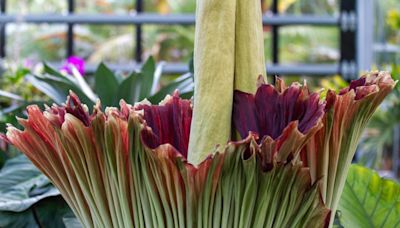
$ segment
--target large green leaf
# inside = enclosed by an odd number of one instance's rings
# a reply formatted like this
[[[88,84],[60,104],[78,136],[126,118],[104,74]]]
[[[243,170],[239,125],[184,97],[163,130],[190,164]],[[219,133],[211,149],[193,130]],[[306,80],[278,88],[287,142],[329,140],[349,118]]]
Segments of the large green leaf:
[[[60,195],[60,193],[53,187],[48,179],[24,156],[19,156],[15,158],[8,160],[3,168],[0,172],[0,211],[7,211],[20,212],[25,210],[40,200],[47,197]]]
[[[60,104],[66,100],[66,98],[67,94],[62,90],[60,90],[51,85],[38,79],[39,78],[33,75],[28,75],[26,78],[31,84],[39,90],[41,91],[49,97],[55,102],[59,104]]]
[[[48,64],[44,63],[44,67],[43,69],[44,73],[45,73],[55,76],[62,78],[64,77],[59,71],[55,70],[51,67]]]
[[[71,214],[72,215],[68,215],[63,218],[63,222],[64,222],[66,228],[81,228],[83,227],[79,220],[75,215]]]
[[[156,104],[158,103],[165,98],[168,94],[172,94],[175,90],[179,90],[180,94],[181,93],[186,96],[181,96],[185,98],[190,98],[193,94],[193,76],[190,72],[179,77],[169,84],[162,88],[155,94],[148,98],[148,99],[151,103]]]
[[[150,96],[151,94],[151,90],[153,85],[154,79],[154,75],[156,68],[155,62],[153,58],[149,57],[145,63],[143,65],[140,71],[140,93],[139,100],[141,100]]]
[[[357,228],[380,227],[389,228],[400,227],[400,185],[394,181],[381,178],[377,172],[358,165],[352,165],[350,169],[343,193],[339,204],[340,220],[342,225],[347,228]]]
[[[16,94],[11,93],[7,91],[3,90],[0,89],[0,97],[3,97],[14,100],[23,101],[23,98],[20,96]]]
[[[95,73],[95,92],[99,97],[99,98],[104,106],[111,106],[114,104],[118,90],[118,86],[119,86],[117,77],[107,66],[102,63],[99,66]]]
[[[0,211],[0,227],[15,228],[51,228],[55,227],[58,228],[62,228],[67,227],[76,228],[80,226],[68,226],[63,219],[65,215],[70,213],[70,209],[61,196],[52,197],[46,198],[40,201],[33,205],[28,209],[24,211],[20,212],[16,212]]]
[[[63,227],[63,217],[70,209],[60,195],[59,191],[53,187],[49,181],[26,157],[21,155],[15,158],[8,160],[0,172],[0,227]]]
[[[140,86],[140,84],[138,83],[140,75],[136,72],[132,72],[129,76],[122,81],[118,89],[118,94],[117,96],[118,98],[116,102],[119,102],[120,99],[124,99],[125,101],[129,103],[133,103],[139,100]],[[117,107],[118,104],[113,105]]]
[[[65,101],[67,96],[68,96],[70,91],[72,91],[78,95],[82,101],[83,101],[90,107],[94,106],[94,101],[87,96],[81,88],[76,84],[72,81],[68,79],[49,75],[42,75],[38,76],[30,75],[27,78],[33,85],[43,92],[57,103],[60,104]]]

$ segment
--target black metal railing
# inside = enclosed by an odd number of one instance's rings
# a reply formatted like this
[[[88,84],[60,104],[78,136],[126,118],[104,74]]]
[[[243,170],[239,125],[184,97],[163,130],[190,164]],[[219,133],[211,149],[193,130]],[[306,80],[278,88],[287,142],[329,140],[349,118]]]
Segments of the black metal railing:
[[[272,65],[267,65],[268,73],[274,75],[319,75],[323,76],[337,74],[341,75],[348,79],[356,77],[358,73],[356,59],[356,37],[357,25],[356,8],[357,0],[340,0],[340,14],[335,16],[323,16],[303,15],[299,16],[287,15],[279,15],[278,8],[278,0],[273,0],[272,9],[273,15],[263,15],[263,24],[272,27]],[[67,56],[74,55],[74,25],[81,24],[132,25],[136,27],[135,37],[136,47],[134,51],[134,59],[132,63],[124,66],[111,64],[111,68],[123,70],[130,70],[142,62],[142,57],[143,51],[142,42],[143,36],[142,31],[142,27],[150,24],[163,25],[173,25],[194,26],[196,17],[192,14],[178,14],[162,15],[143,12],[144,6],[143,0],[136,0],[136,11],[134,14],[122,15],[108,15],[98,14],[94,15],[78,14],[75,13],[75,0],[68,0],[68,14],[64,15],[11,15],[6,13],[6,0],[0,0],[0,57],[6,57],[6,38],[5,29],[7,24],[20,22],[24,23],[39,24],[45,23],[52,24],[67,24]],[[296,26],[301,25],[324,26],[330,26],[340,28],[340,50],[341,58],[339,62],[335,64],[313,64],[281,65],[279,59],[279,42],[280,38],[279,33],[280,28],[287,25]],[[164,69],[164,73],[182,73],[188,70],[186,64],[167,64]],[[88,66],[88,71],[92,70],[95,66]]]

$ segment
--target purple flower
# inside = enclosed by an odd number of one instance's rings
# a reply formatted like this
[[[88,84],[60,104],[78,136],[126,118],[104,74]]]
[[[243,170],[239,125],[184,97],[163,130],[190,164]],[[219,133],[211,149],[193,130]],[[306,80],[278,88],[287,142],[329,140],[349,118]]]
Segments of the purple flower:
[[[63,66],[62,66],[60,70],[63,70],[67,72],[68,74],[72,74],[72,67],[76,68],[81,75],[84,75],[85,71],[85,62],[82,58],[75,56],[69,56],[66,61]]]
[[[23,67],[29,69],[33,69],[36,63],[34,60],[30,59],[25,59],[23,63]]]

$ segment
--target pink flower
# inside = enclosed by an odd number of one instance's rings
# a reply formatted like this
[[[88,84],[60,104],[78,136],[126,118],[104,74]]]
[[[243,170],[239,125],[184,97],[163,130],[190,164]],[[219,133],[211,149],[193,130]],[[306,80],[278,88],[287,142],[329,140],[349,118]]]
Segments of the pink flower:
[[[76,68],[81,75],[84,75],[85,71],[85,63],[84,59],[81,58],[76,56],[69,56],[66,61],[63,66],[62,66],[60,70],[66,71],[68,74],[72,74],[72,69],[73,67]]]

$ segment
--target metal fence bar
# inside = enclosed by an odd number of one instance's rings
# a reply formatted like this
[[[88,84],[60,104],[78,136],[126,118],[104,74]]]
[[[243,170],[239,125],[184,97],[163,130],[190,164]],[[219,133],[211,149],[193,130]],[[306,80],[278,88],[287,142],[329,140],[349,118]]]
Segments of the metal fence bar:
[[[347,80],[354,79],[358,77],[357,65],[356,61],[357,45],[356,26],[357,28],[356,8],[357,0],[340,0],[341,21],[340,32],[340,46],[341,58],[340,56],[341,69],[340,71],[343,78]]]
[[[271,65],[267,64],[267,73],[270,75],[286,76],[287,75],[299,75],[314,76],[318,76],[333,75],[340,74],[340,69],[339,64],[303,64],[299,65],[281,64],[275,64]]]
[[[68,58],[74,54],[74,24],[72,23],[68,23],[67,34],[67,50],[66,54]],[[74,13],[75,7],[75,1],[73,0],[68,0],[68,11],[69,15],[72,15]]]
[[[5,57],[6,53],[6,47],[5,49],[6,41],[6,23],[4,23],[0,22],[0,57],[3,58]],[[5,15],[6,11],[6,0],[0,0],[0,16],[1,16]]]
[[[137,62],[141,62],[142,60],[142,51],[143,53],[142,46],[142,28],[141,24],[137,24],[136,27],[136,42],[135,55],[135,59]],[[143,0],[136,0],[136,12],[140,14],[143,10]]]
[[[263,16],[263,24],[268,25],[277,25],[281,26],[290,25],[307,25],[328,26],[338,26],[340,23],[340,18],[336,16],[326,16],[304,15],[300,16],[286,15],[279,15],[271,16],[267,15],[269,16]]]
[[[284,64],[280,65],[274,64],[267,64],[267,71],[268,75],[274,76],[278,75],[300,75],[315,76],[334,75],[340,73],[340,68],[338,64],[303,64],[299,65],[289,64]],[[163,73],[168,75],[183,74],[189,71],[188,65],[184,63],[166,63],[163,68]],[[106,63],[109,68],[116,71],[129,72],[139,69],[141,64],[134,62],[124,64],[120,64]],[[87,74],[94,73],[98,66],[94,64],[87,64],[85,68]],[[61,63],[54,63],[55,62],[48,64],[58,69],[61,65]]]
[[[271,41],[272,49],[272,60],[273,64],[278,64],[279,62],[279,25],[272,25],[272,32],[271,30],[272,36],[272,43]],[[279,0],[273,0],[272,7],[272,11],[274,16],[276,16],[279,14],[278,7]],[[273,83],[275,83],[275,77],[272,78]]]
[[[76,24],[98,24],[121,25],[138,25],[149,24],[172,25],[195,25],[195,16],[192,14],[177,14],[163,15],[148,13],[137,13],[139,14],[121,15],[109,15],[105,14],[87,15],[78,14],[64,15],[23,15],[19,16],[15,15],[0,15],[0,23],[14,23],[18,21],[22,21],[25,23],[33,23],[38,24],[42,23],[57,24],[71,23]],[[314,16],[310,15],[298,16],[282,15],[278,16],[266,15],[263,18],[263,24],[266,25],[282,26],[291,25],[303,25],[326,26],[336,26],[340,25],[340,18],[336,16]]]

